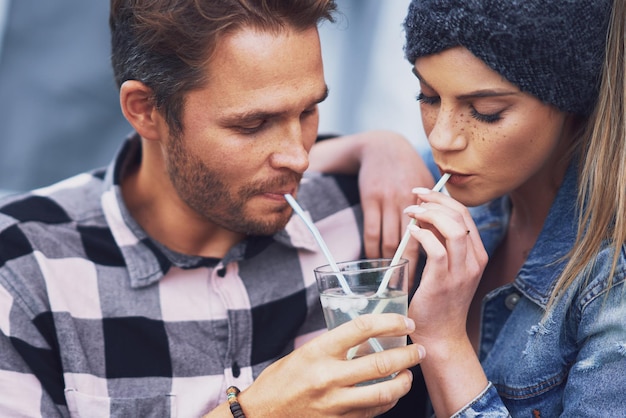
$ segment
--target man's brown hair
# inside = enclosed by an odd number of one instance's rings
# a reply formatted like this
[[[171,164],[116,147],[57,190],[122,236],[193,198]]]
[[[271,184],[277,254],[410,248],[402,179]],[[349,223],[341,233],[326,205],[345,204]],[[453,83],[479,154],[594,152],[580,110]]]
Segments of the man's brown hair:
[[[227,34],[245,27],[266,31],[280,31],[285,28],[304,30],[316,25],[324,20],[332,21],[336,6],[334,0],[111,0],[109,24],[111,29],[112,63],[118,88],[125,80],[139,80],[152,90],[154,103],[163,114],[172,132],[182,133],[182,112],[186,93],[201,87],[206,80],[204,68],[221,38]]]

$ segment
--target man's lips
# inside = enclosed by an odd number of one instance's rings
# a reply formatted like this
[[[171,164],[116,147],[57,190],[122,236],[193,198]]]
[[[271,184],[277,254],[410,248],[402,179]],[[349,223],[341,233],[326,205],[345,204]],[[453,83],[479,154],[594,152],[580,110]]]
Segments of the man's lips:
[[[275,200],[286,202],[285,198],[284,197],[285,194],[290,194],[294,195],[296,190],[296,186],[291,188],[286,188],[278,190],[264,191],[259,192],[259,195]]]
[[[255,187],[248,191],[247,195],[251,197],[256,196],[279,200],[286,203],[284,196],[286,194],[290,194],[295,195],[299,187],[301,176],[286,176],[266,181],[258,184]]]

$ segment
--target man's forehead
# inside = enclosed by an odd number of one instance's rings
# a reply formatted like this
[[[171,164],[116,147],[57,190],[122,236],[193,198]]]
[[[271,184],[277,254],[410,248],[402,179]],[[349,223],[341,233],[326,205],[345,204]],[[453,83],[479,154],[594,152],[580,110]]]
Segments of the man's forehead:
[[[291,89],[299,89],[315,96],[324,95],[326,90],[319,39],[316,27],[305,31],[260,32],[252,29],[244,29],[231,34],[227,38],[223,38],[207,66],[207,87],[217,94],[228,95],[243,91],[249,94],[269,94],[276,95]]]
[[[288,26],[275,29],[263,29],[250,26],[244,26],[227,32],[220,36],[212,54],[212,59],[219,59],[225,56],[232,58],[241,55],[245,56],[244,51],[257,57],[261,56],[272,59],[272,55],[276,53],[272,48],[273,45],[290,40],[303,43],[305,42],[318,44],[318,50],[320,40],[318,31],[316,26],[301,30]]]

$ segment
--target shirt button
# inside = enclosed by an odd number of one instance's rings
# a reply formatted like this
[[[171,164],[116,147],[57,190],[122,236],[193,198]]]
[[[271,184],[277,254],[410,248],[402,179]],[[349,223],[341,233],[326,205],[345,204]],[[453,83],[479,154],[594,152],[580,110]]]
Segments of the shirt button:
[[[233,377],[238,378],[240,375],[241,370],[240,367],[236,361],[234,361],[231,368],[233,376]]]
[[[508,309],[512,311],[513,310],[520,299],[520,295],[516,293],[511,293],[506,297],[505,301],[505,305]]]
[[[217,275],[222,278],[225,277],[226,273],[226,268],[224,267],[222,267],[217,270]]]

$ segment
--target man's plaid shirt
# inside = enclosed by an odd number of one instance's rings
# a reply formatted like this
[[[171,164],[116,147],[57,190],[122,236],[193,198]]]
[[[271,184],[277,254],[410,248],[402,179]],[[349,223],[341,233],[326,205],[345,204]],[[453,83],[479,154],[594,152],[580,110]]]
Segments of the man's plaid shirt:
[[[298,217],[294,216],[284,230],[272,237],[252,237],[232,248],[223,260],[177,254],[150,239],[126,211],[119,187],[121,166],[138,158],[138,139],[128,140],[109,169],[87,173],[27,194],[5,198],[0,207],[0,416],[199,416],[225,400],[225,389],[231,384],[245,389],[267,365],[326,329],[312,269],[327,262],[310,233]],[[319,228],[337,261],[362,258],[362,217],[355,178],[314,176],[304,179],[297,198]]]

